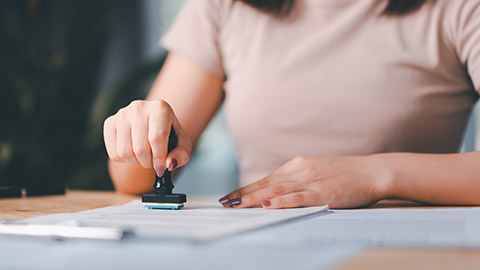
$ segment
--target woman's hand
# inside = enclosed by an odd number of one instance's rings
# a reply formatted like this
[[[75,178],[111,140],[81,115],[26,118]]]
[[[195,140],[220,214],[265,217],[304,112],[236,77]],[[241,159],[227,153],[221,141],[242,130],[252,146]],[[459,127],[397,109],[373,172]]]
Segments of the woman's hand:
[[[106,119],[104,125],[104,138],[107,151],[111,160],[119,162],[125,162],[135,164],[139,164],[145,168],[154,168],[158,176],[162,176],[166,168],[170,171],[185,164],[189,161],[192,145],[191,141],[185,133],[173,111],[169,104],[162,100],[144,101],[136,100],[126,107],[121,109],[114,115]],[[175,130],[178,137],[178,143],[175,149],[168,153],[168,139],[172,126]]]
[[[220,199],[219,202],[226,207],[232,206],[236,208],[243,208],[261,205],[265,208],[271,209],[328,205],[332,208],[352,208],[370,205],[383,198],[383,192],[386,181],[377,180],[382,178],[372,167],[370,156],[361,157],[340,157],[336,158],[314,157],[296,157],[268,176],[256,182],[235,191]]]

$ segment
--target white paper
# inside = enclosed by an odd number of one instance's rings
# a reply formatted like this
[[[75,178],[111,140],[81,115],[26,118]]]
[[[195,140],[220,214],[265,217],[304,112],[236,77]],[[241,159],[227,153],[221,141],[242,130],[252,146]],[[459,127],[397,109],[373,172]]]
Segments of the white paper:
[[[266,230],[262,230],[232,240],[239,241],[253,245],[279,245],[308,246],[312,247],[343,243],[348,244],[356,243],[372,247],[417,247],[450,248],[480,248],[480,208],[469,208],[453,209],[369,209],[347,210],[330,210],[325,214],[296,222],[279,226]]]
[[[333,269],[363,251],[363,247],[357,245],[333,244],[313,248],[309,247],[282,245],[269,248],[237,245],[228,248],[221,243],[230,243],[230,237],[223,240],[210,242],[161,241],[152,241],[141,239],[135,239],[128,241],[100,241],[80,240],[52,241],[36,238],[4,238],[0,237],[0,269],[12,269],[21,270],[25,269],[48,270],[82,269],[95,270],[113,269],[117,270],[136,269],[187,269],[204,270],[218,269],[239,270],[262,269],[289,270],[304,270]]]
[[[327,211],[327,206],[291,209],[271,210],[260,208],[237,209],[206,205],[188,204],[181,210],[154,210],[146,209],[141,202],[137,200],[121,206],[115,206],[74,213],[48,215],[27,220],[26,223],[45,224],[56,224],[71,220],[78,221],[82,226],[105,227],[112,227],[132,230],[138,237],[159,238],[179,238],[200,241],[209,240],[250,230],[312,214]]]

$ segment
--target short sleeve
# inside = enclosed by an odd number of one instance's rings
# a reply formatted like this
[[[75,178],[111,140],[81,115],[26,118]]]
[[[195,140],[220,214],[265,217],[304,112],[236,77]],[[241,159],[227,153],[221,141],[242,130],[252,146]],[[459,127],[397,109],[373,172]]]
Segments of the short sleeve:
[[[213,73],[222,77],[224,76],[221,55],[218,42],[219,38],[221,15],[221,2],[228,2],[223,0],[188,0],[184,5],[180,12],[167,32],[161,39],[161,45],[167,50],[181,55],[203,70]]]
[[[456,17],[457,24],[456,25],[456,46],[460,59],[465,66],[476,90],[480,92],[480,0],[465,0],[456,2],[461,5],[458,13]]]

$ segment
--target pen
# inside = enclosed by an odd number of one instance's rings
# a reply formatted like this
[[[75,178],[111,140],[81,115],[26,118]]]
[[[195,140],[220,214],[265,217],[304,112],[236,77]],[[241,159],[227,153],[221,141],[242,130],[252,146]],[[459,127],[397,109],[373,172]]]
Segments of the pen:
[[[0,235],[30,236],[42,237],[46,237],[58,239],[69,238],[85,239],[108,240],[120,240],[133,235],[133,232],[116,228],[96,227],[76,226],[54,225],[33,224],[11,223],[0,223]]]

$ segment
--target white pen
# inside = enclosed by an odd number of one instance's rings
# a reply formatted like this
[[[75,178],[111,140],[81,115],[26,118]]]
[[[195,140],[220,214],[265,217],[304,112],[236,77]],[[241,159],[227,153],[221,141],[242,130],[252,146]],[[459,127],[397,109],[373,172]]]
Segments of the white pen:
[[[133,235],[133,232],[116,228],[97,227],[77,226],[53,225],[34,224],[10,223],[0,222],[0,235],[32,236],[54,238],[58,239],[67,238],[89,239],[104,240],[120,240],[132,235]]]

